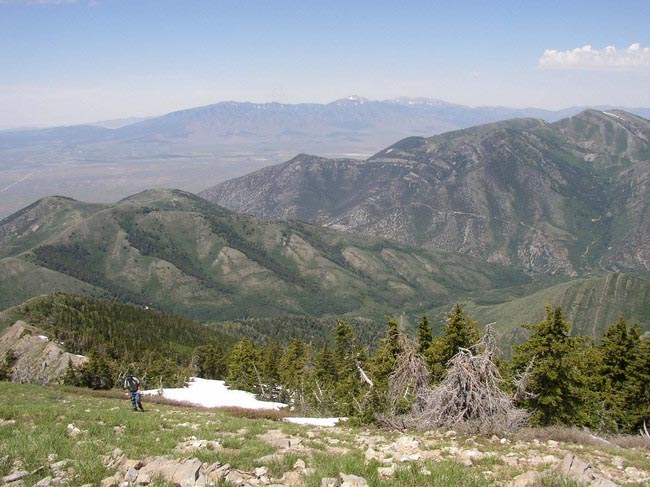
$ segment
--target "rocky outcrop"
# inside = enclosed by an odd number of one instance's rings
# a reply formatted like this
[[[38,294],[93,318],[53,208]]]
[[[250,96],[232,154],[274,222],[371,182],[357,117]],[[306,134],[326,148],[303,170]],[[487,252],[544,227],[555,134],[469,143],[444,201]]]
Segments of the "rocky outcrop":
[[[4,359],[7,353],[12,353],[14,357],[10,372],[10,378],[13,382],[47,384],[60,382],[70,361],[75,368],[88,361],[87,357],[68,353],[62,348],[62,344],[54,342],[39,330],[21,321],[17,321],[0,336],[0,358]]]

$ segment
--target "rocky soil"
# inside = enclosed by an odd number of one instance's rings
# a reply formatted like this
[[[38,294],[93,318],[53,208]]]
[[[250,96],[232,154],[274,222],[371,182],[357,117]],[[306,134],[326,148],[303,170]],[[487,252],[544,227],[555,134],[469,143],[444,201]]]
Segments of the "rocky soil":
[[[650,449],[622,448],[584,432],[575,433],[592,439],[585,445],[568,441],[531,439],[463,437],[454,431],[440,432],[431,431],[417,437],[407,434],[397,435],[376,430],[352,430],[340,427],[306,429],[302,435],[289,435],[278,429],[270,429],[257,437],[275,448],[275,452],[257,459],[257,467],[249,471],[236,470],[227,462],[202,462],[199,458],[202,450],[222,451],[225,459],[229,452],[221,443],[225,438],[238,436],[245,432],[218,433],[215,438],[199,438],[192,436],[179,443],[170,455],[145,458],[129,458],[118,448],[100,458],[112,475],[102,480],[101,487],[127,487],[161,482],[182,487],[200,487],[226,484],[242,487],[254,486],[297,487],[319,475],[311,461],[313,453],[317,451],[339,456],[362,452],[366,462],[376,466],[378,478],[389,481],[401,469],[417,466],[424,477],[431,474],[424,462],[457,462],[479,473],[490,483],[511,487],[550,485],[541,483],[546,476],[558,475],[592,487],[609,487],[629,485],[650,485]],[[79,466],[75,459],[60,459],[51,453],[47,464],[32,472],[26,471],[20,461],[15,461],[11,473],[0,480],[2,486],[23,487],[23,479],[41,471],[43,476],[35,485],[39,487],[55,487],[75,485],[76,471]],[[369,485],[368,480],[348,472],[341,472],[335,477],[320,477],[321,487],[363,487]],[[285,457],[297,458],[286,470],[274,476],[268,465],[279,465]],[[69,423],[67,430],[68,436],[82,439],[86,432]]]

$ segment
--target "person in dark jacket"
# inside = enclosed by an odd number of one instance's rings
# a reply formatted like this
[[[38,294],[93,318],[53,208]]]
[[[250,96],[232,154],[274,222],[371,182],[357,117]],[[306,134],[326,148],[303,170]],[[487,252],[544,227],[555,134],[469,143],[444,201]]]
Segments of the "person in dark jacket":
[[[135,377],[131,374],[127,373],[125,377],[124,385],[124,389],[127,390],[130,395],[131,402],[133,410],[137,412],[139,407],[141,411],[144,411],[141,401],[140,387],[140,383],[139,379]]]

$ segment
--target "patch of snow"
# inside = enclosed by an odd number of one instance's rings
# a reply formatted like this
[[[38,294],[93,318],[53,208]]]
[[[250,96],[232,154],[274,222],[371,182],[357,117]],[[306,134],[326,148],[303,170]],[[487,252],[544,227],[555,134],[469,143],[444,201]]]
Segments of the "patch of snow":
[[[347,419],[342,417],[322,418],[295,417],[294,417],[288,417],[283,419],[291,423],[305,425],[324,426],[331,427],[336,425],[339,421],[343,421]]]
[[[285,404],[276,402],[258,401],[253,393],[230,389],[225,385],[224,381],[192,378],[188,386],[181,388],[163,388],[162,397],[172,400],[185,402],[206,407],[238,407],[246,409],[270,409],[277,410],[287,405]],[[142,391],[146,395],[159,395],[159,390],[152,390]]]
[[[49,341],[49,338],[46,336],[42,335],[38,335],[38,338],[44,341]]]
[[[605,111],[601,112],[603,113],[610,116],[620,120],[625,121],[625,118],[622,117],[613,113]]]
[[[386,154],[390,153],[395,149],[388,149],[386,152]]]

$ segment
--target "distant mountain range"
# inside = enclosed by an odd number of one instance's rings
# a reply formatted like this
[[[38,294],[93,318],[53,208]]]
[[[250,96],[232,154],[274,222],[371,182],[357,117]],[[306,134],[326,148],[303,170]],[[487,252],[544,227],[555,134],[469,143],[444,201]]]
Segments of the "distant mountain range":
[[[302,154],[291,160],[218,185],[200,194],[207,199],[232,210],[265,218],[297,219],[328,227],[390,239],[423,248],[461,252],[504,265],[513,265],[534,273],[562,274],[574,276],[612,270],[650,272],[650,121],[627,112],[589,110],[550,124],[536,119],[518,119],[488,124],[427,138],[410,136],[365,160],[321,158]]]
[[[131,123],[128,119],[77,126],[0,132],[0,217],[6,216],[42,196],[60,194],[91,202],[110,202],[147,189],[158,187],[174,187],[196,192],[220,182],[266,166],[284,161],[300,153],[309,153],[327,157],[351,157],[363,159],[406,136],[429,136],[448,131],[515,117],[531,117],[554,121],[579,112],[580,107],[557,111],[495,107],[468,107],[425,98],[373,101],[353,96],[326,104],[298,104],[225,102],[176,112]],[[641,116],[650,117],[650,108],[627,109]]]

